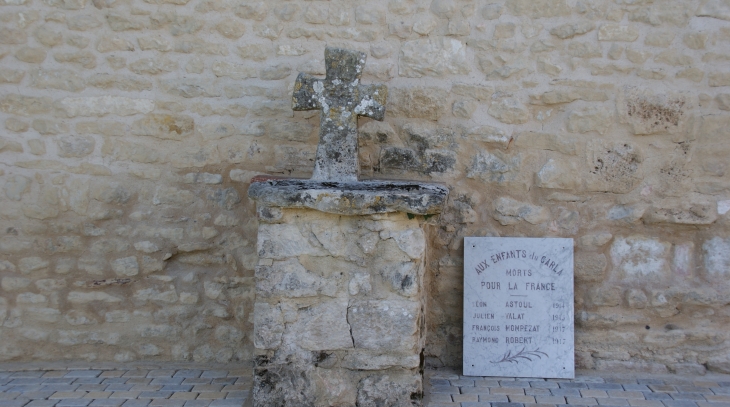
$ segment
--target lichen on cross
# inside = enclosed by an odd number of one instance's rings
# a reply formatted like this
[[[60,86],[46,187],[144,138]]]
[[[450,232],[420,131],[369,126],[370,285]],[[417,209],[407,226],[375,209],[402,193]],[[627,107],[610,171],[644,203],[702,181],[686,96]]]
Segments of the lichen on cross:
[[[316,154],[314,171],[311,179],[349,182],[359,180],[358,146],[357,116],[366,116],[380,121],[384,118],[387,95],[387,87],[383,85],[361,85],[360,80],[367,55],[357,51],[327,47],[325,51],[326,77],[323,81],[305,73],[300,73],[296,80],[292,100],[292,110],[321,110],[320,123],[320,138]]]

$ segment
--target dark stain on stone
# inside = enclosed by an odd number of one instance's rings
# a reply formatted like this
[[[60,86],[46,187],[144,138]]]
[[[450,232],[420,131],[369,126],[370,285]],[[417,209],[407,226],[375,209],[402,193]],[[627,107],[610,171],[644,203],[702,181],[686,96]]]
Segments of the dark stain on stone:
[[[682,109],[686,102],[680,99],[672,100],[665,104],[653,103],[647,99],[641,99],[627,101],[627,114],[631,117],[637,117],[646,122],[652,122],[651,125],[661,127],[668,129],[670,125],[677,127],[683,114]]]

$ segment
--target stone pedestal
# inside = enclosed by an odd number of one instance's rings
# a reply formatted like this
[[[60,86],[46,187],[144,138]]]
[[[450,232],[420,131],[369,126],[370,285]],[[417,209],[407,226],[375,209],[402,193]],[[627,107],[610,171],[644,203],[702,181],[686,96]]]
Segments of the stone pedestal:
[[[254,314],[254,339],[257,355],[254,376],[253,400],[256,407],[307,406],[419,406],[422,393],[421,358],[425,335],[423,274],[426,243],[422,227],[424,216],[439,213],[446,198],[446,187],[388,182],[337,183],[297,180],[255,180],[248,195],[257,201],[259,219],[258,242],[259,264],[256,270],[256,296]]]

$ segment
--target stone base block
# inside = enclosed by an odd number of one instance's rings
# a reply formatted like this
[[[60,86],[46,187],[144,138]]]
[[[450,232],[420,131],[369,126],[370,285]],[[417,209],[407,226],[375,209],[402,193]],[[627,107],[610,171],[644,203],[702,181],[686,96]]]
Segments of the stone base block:
[[[257,354],[253,400],[256,407],[348,406],[420,406],[422,393],[420,356],[424,345],[424,292],[423,285],[425,237],[422,227],[424,217],[397,213],[346,216],[305,209],[277,208],[275,217],[270,210],[260,210],[258,241],[259,264],[256,269],[256,298],[254,308],[254,342]]]

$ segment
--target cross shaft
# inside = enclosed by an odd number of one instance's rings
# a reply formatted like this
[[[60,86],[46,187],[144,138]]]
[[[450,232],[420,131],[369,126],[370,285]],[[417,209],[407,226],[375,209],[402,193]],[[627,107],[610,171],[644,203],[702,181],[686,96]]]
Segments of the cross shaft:
[[[387,95],[387,87],[383,85],[361,85],[360,79],[367,56],[362,52],[326,47],[325,52],[326,76],[323,81],[305,73],[300,73],[296,80],[292,101],[292,110],[321,110],[320,123],[320,138],[316,154],[315,165],[312,180],[357,181],[359,173],[357,116],[369,117],[380,121],[384,118]]]

